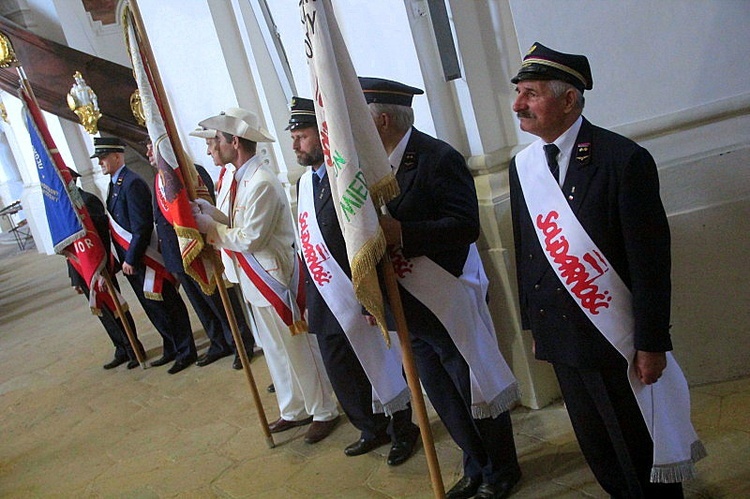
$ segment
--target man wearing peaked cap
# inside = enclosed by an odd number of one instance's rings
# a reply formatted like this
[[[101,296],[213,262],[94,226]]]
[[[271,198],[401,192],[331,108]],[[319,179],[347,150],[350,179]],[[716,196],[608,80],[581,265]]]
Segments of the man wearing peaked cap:
[[[509,171],[510,193],[522,328],[533,333],[536,358],[552,363],[580,446],[599,484],[613,497],[682,497],[681,481],[693,474],[693,463],[705,453],[689,420],[689,411],[678,410],[689,405],[686,382],[670,353],[670,230],[660,195],[657,169],[651,154],[633,141],[591,124],[583,116],[583,92],[592,88],[591,70],[586,56],[558,52],[534,42],[512,82],[516,84],[517,96],[513,106],[523,130],[540,137],[512,159]],[[574,273],[560,261],[578,262]],[[563,238],[568,244],[563,248],[559,243]],[[652,410],[661,417],[649,417]]]
[[[517,458],[509,409],[519,397],[517,383],[500,353],[485,299],[487,282],[475,244],[479,234],[479,209],[474,182],[462,155],[448,144],[413,128],[414,115],[410,106],[414,95],[423,94],[422,90],[396,82],[375,78],[361,78],[360,82],[378,132],[395,171],[400,190],[400,195],[386,205],[390,216],[381,217],[380,223],[395,259],[408,259],[412,273],[399,279],[401,295],[419,376],[433,406],[464,455],[463,478],[447,492],[447,498],[505,498],[519,480],[521,473]]]
[[[102,157],[110,153],[124,153],[125,149],[125,145],[123,141],[116,137],[94,137],[94,152],[90,157],[91,159]]]
[[[166,269],[156,246],[151,240],[154,227],[151,192],[145,180],[126,166],[124,160],[124,145],[118,138],[96,137],[94,141],[95,150],[92,157],[97,158],[103,173],[110,175],[111,179],[107,197],[107,208],[112,218],[111,231],[115,249],[122,266],[122,270],[150,320],[162,337],[163,343],[162,357],[151,363],[152,366],[160,366],[175,361],[168,371],[170,375],[179,372],[195,362],[197,355],[187,309],[175,286],[176,280]]]
[[[587,58],[582,55],[565,54],[548,48],[536,41],[532,46],[523,59],[522,65],[516,76],[511,79],[512,83],[516,84],[520,81],[529,80],[560,80],[569,83],[582,92],[593,88],[593,84],[590,66]]]
[[[410,107],[411,106],[414,95],[421,95],[425,92],[418,88],[394,81],[380,78],[368,77],[359,77],[360,84],[363,90],[367,103],[373,103],[392,104]]]
[[[194,218],[209,243],[230,253],[245,298],[251,306],[280,409],[280,418],[268,426],[273,434],[312,422],[305,438],[306,442],[315,443],[328,436],[340,420],[331,385],[324,370],[317,341],[308,334],[302,334],[305,326],[298,306],[297,293],[301,286],[299,262],[295,250],[295,237],[289,204],[281,183],[269,166],[256,155],[257,142],[275,141],[262,127],[256,114],[245,109],[231,108],[220,114],[202,121],[199,125],[218,131],[209,151],[217,163],[230,164],[236,169],[229,179],[223,178],[219,192],[218,209],[207,203],[197,202],[195,206],[201,210]]]
[[[359,439],[345,448],[344,453],[349,456],[361,455],[385,444],[392,443],[386,463],[392,466],[403,464],[412,454],[419,434],[419,428],[411,422],[412,412],[409,403],[409,392],[403,375],[399,348],[387,348],[378,327],[368,325],[362,316],[351,281],[351,271],[344,238],[339,223],[326,171],[313,100],[293,97],[288,128],[291,132],[292,144],[299,165],[312,167],[298,181],[298,226],[305,264],[306,295],[310,332],[316,335],[325,367],[337,397],[350,422],[361,432]]]

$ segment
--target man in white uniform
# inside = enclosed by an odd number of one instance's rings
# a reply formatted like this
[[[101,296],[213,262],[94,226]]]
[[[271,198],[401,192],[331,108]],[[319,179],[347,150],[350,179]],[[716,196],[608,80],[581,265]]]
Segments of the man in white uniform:
[[[232,108],[203,121],[199,125],[218,131],[215,141],[215,152],[222,164],[231,164],[236,168],[229,188],[221,186],[216,208],[207,203],[198,202],[201,212],[196,214],[196,222],[210,244],[230,252],[235,263],[244,297],[251,305],[280,408],[280,418],[269,425],[270,431],[276,433],[313,422],[304,438],[307,443],[316,443],[329,435],[338,422],[339,416],[331,385],[324,368],[317,341],[303,330],[296,293],[300,269],[294,247],[294,230],[287,198],[274,172],[255,155],[257,142],[271,142],[275,140],[260,126],[257,114],[240,108]],[[231,180],[224,178],[222,185]],[[228,189],[228,196],[222,196]]]

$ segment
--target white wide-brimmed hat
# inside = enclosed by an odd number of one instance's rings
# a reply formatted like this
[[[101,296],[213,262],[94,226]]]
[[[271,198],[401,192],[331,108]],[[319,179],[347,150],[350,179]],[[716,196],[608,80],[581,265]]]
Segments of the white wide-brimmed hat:
[[[258,116],[254,112],[240,108],[229,108],[218,115],[211,117],[199,122],[199,125],[207,129],[213,129],[250,140],[254,142],[275,142],[275,139],[260,125]]]
[[[207,129],[203,127],[199,127],[194,130],[188,133],[191,136],[207,139],[212,139],[216,137],[217,131],[214,129]]]

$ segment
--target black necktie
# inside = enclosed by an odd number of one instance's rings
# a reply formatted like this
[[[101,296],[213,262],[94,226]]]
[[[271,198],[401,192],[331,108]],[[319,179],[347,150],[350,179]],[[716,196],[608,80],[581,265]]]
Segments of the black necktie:
[[[545,154],[548,166],[555,179],[555,180],[559,182],[559,165],[557,161],[557,156],[560,151],[558,147],[554,144],[545,144],[544,147]]]
[[[320,180],[321,180],[318,174],[314,172],[312,174],[312,178],[313,188],[314,198],[317,199],[319,194],[320,188]]]

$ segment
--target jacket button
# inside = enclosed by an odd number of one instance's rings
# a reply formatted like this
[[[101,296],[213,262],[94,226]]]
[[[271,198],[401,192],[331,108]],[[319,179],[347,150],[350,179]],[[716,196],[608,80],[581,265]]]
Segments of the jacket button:
[[[567,320],[567,315],[563,314],[562,317],[563,320]]]
[[[535,284],[534,286],[534,290],[539,290],[541,286],[539,284]]]
[[[540,309],[539,311],[539,315],[542,316],[546,315],[545,314],[545,310],[544,309]]]
[[[530,254],[528,255],[530,260],[533,260],[533,254]]]
[[[558,292],[558,293],[562,291],[562,288],[558,287],[556,288],[556,292]]]

